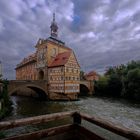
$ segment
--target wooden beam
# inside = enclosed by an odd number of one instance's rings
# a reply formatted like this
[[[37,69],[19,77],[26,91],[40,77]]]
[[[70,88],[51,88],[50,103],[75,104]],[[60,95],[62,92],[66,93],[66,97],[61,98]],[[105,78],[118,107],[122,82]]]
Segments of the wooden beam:
[[[75,133],[79,136],[76,136],[80,138],[78,139],[82,138],[85,139],[83,138],[87,139],[86,138],[89,140],[104,140],[106,139],[98,135],[93,132],[92,132],[84,127],[83,126],[75,125],[75,130],[77,130],[77,133]]]
[[[119,126],[115,125],[111,122],[109,122],[103,119],[87,115],[87,114],[80,113],[82,119],[86,120],[87,121],[97,125],[110,131],[115,133],[119,135],[127,138],[136,140],[140,140],[140,133],[136,131],[134,131],[130,129],[126,128],[122,126]]]
[[[21,119],[9,121],[0,122],[0,130],[4,130],[12,128],[21,126],[34,124],[45,123],[51,121],[53,121],[61,119],[68,117],[72,117],[72,116],[75,112],[76,111],[71,111],[69,112],[57,113],[44,115],[32,117]]]
[[[45,129],[29,133],[18,135],[20,136],[14,136],[2,139],[3,140],[38,140],[42,138],[47,138],[52,136],[56,136],[57,139],[57,135],[58,135],[62,133],[68,133],[68,135],[70,131],[74,131],[74,125],[68,124],[69,125],[64,125],[59,127],[55,127],[47,129]]]
[[[0,130],[4,130],[16,127],[27,125],[42,123],[47,123],[45,122],[53,121],[66,118],[67,117],[74,117],[74,123],[80,124],[81,123],[81,119],[83,119],[94,124],[99,126],[110,131],[127,138],[131,139],[140,140],[140,133],[124,127],[115,125],[112,123],[103,119],[91,116],[81,113],[74,111],[70,111],[72,112],[57,113],[44,115],[33,117],[32,117],[21,119],[10,121],[0,122]]]

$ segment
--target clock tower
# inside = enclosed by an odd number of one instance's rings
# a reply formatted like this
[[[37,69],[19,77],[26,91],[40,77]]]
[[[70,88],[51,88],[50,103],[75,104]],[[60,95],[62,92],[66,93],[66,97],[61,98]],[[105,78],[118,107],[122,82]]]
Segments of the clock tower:
[[[46,80],[47,78],[47,45],[45,40],[41,39],[39,39],[36,46],[37,50],[36,52],[37,60],[36,66],[37,70],[38,76],[37,76],[39,80]]]

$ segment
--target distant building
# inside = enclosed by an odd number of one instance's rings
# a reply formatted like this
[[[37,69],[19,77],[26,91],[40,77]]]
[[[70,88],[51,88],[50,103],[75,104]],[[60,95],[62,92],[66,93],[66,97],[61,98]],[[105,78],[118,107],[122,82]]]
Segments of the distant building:
[[[85,79],[87,80],[94,81],[98,81],[99,79],[99,74],[98,74],[94,71],[92,71],[86,74],[85,75]]]
[[[77,95],[80,91],[79,92],[80,72],[80,67],[77,60],[75,55],[72,49],[66,46],[65,43],[58,39],[58,27],[56,22],[55,21],[55,15],[53,15],[53,20],[50,27],[51,29],[51,36],[48,38],[44,40],[45,39],[39,39],[36,45],[35,44],[36,51],[34,54],[30,55],[26,58],[23,59],[22,62],[17,65],[16,70],[16,79],[19,80],[47,80],[48,82],[49,94],[53,96],[57,96],[58,94],[58,98],[62,98],[61,97],[60,95],[65,94],[68,98],[73,99],[77,99]]]

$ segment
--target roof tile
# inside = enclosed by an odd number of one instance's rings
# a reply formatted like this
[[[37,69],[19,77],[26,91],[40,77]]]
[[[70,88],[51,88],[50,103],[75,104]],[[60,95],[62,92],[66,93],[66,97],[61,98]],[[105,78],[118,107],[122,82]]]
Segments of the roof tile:
[[[49,67],[53,67],[65,65],[67,62],[70,56],[71,52],[72,51],[68,51],[66,52],[60,53],[57,55],[49,66]]]

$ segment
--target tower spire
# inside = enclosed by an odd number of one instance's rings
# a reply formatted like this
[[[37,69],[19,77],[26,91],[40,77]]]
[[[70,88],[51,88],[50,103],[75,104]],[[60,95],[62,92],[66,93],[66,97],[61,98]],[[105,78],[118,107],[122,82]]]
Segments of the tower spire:
[[[53,13],[53,22],[55,22],[55,13]]]
[[[58,27],[56,22],[55,21],[55,13],[53,13],[53,20],[50,27],[51,29],[51,37],[57,38],[58,32]]]

